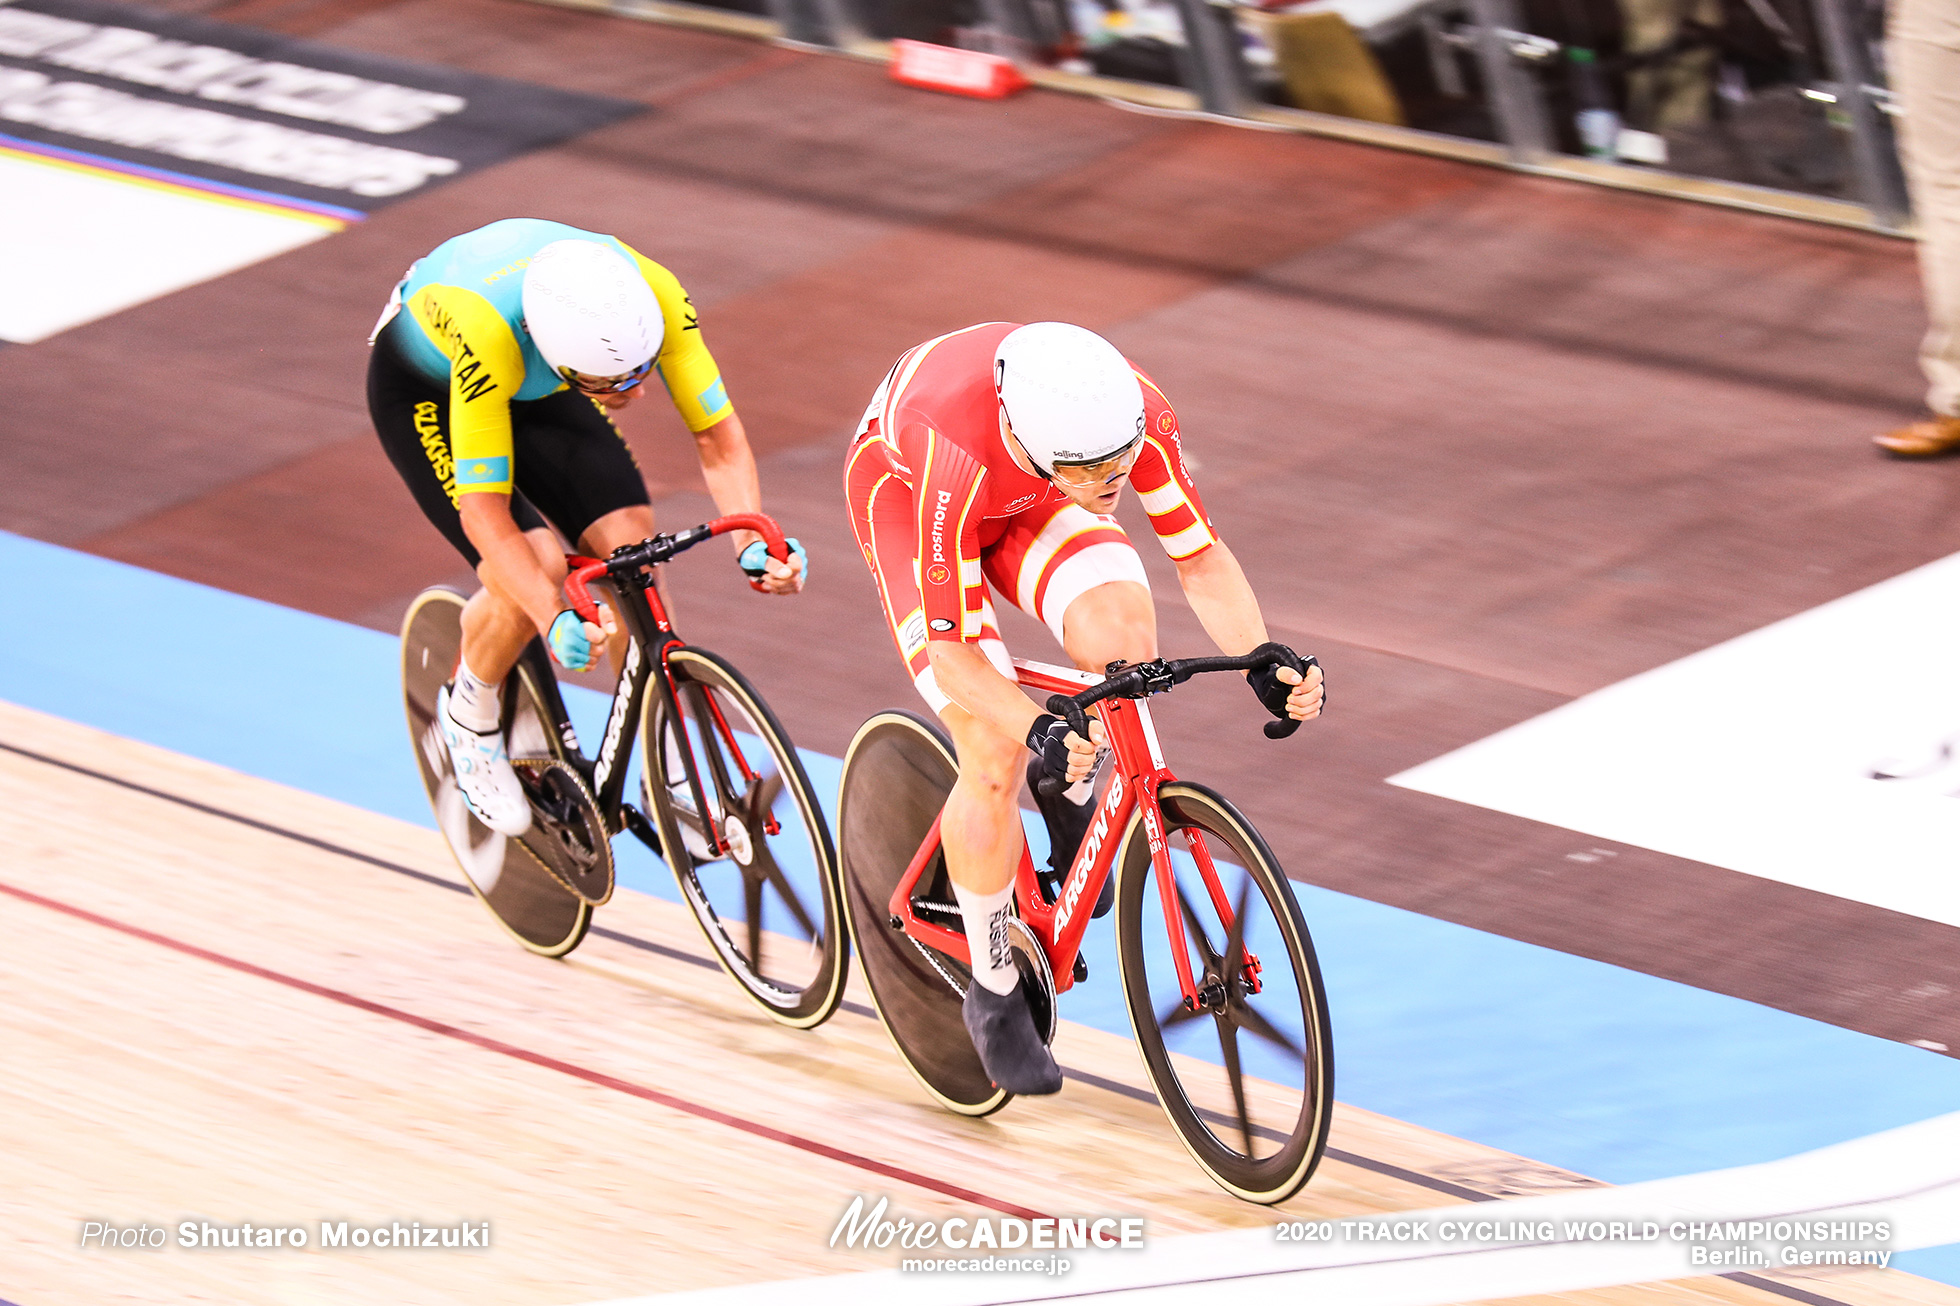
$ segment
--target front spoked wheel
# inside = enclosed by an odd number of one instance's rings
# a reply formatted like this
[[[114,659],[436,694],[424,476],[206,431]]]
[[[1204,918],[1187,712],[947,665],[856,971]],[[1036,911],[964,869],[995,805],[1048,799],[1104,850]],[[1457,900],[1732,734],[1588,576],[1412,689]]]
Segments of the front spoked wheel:
[[[841,917],[835,858],[829,830],[797,753],[767,706],[733,667],[707,651],[679,645],[665,654],[675,693],[653,695],[644,726],[645,800],[682,893],[724,969],[768,1014],[782,1024],[807,1029],[827,1019],[840,1003],[848,968],[847,931]]]
[[[1325,1148],[1333,1101],[1331,1034],[1317,959],[1295,896],[1261,837],[1227,801],[1202,785],[1174,781],[1159,790],[1170,875],[1153,861],[1143,822],[1132,824],[1120,863],[1116,931],[1126,1001],[1142,1058],[1172,1125],[1195,1160],[1222,1188],[1245,1200],[1270,1205],[1293,1195],[1309,1179]],[[1198,996],[1187,1004],[1171,949],[1187,957]]]

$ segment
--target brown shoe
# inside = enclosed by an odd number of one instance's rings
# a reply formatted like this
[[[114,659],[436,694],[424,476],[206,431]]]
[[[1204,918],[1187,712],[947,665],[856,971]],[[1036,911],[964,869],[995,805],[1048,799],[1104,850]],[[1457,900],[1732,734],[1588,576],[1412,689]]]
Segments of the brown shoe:
[[[1874,437],[1874,443],[1882,450],[1898,457],[1925,458],[1938,456],[1960,449],[1960,417],[1936,416],[1930,420],[1923,421]]]

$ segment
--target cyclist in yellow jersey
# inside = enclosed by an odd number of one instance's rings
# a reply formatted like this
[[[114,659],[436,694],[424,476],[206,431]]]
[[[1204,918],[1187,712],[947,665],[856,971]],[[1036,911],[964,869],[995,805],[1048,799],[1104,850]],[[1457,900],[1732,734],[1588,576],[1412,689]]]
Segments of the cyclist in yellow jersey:
[[[475,568],[484,585],[464,609],[461,660],[437,712],[465,798],[487,825],[510,836],[529,828],[530,811],[501,739],[500,686],[527,640],[541,634],[558,662],[577,671],[593,665],[606,632],[569,610],[560,591],[566,568],[557,534],[598,558],[654,534],[654,520],[643,478],[608,413],[627,406],[656,372],[694,437],[708,491],[722,514],[761,510],[759,483],[747,436],[701,335],[696,311],[674,275],[615,238],[540,219],[506,219],[455,237],[416,263],[396,287],[371,339],[368,404],[381,443],[425,514]],[[788,564],[771,560],[753,532],[736,534],[737,564],[771,594],[800,591],[808,558],[794,540]]]

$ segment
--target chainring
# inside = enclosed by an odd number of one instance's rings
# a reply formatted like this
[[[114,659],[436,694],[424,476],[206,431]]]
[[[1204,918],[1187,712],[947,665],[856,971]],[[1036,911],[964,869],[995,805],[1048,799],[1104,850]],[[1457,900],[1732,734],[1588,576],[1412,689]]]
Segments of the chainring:
[[[615,872],[610,840],[596,801],[587,784],[574,768],[553,758],[512,758],[512,762],[532,807],[533,824],[517,841],[552,877],[586,902],[597,906],[609,900],[615,886]]]

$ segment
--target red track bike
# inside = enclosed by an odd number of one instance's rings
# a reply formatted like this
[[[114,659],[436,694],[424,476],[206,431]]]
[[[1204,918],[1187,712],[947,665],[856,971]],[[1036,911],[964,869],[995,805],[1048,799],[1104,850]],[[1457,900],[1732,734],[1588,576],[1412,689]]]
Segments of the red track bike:
[[[1025,849],[1017,875],[1010,943],[1039,1028],[1053,1039],[1057,997],[1088,975],[1080,950],[1104,884],[1113,873],[1116,948],[1126,1006],[1143,1062],[1172,1125],[1192,1157],[1224,1189],[1248,1201],[1275,1204],[1308,1181],[1325,1147],[1333,1101],[1331,1034],[1315,951],[1294,893],[1263,839],[1228,801],[1204,785],[1178,780],[1166,766],[1145,700],[1198,674],[1282,664],[1305,668],[1290,651],[1270,643],[1247,655],[1112,665],[1106,678],[1017,659],[1019,684],[1052,693],[1047,706],[1087,737],[1089,708],[1101,715],[1114,756],[1081,847],[1051,899]],[[876,1007],[901,1057],[931,1095],[951,1110],[976,1117],[998,1110],[1011,1096],[990,1083],[961,1021],[961,1005],[971,977],[965,928],[947,880],[938,815],[958,773],[952,744],[939,725],[911,713],[889,710],[861,726],[847,754],[841,783],[839,833],[846,914]],[[1298,722],[1270,722],[1268,735],[1287,735]]]

